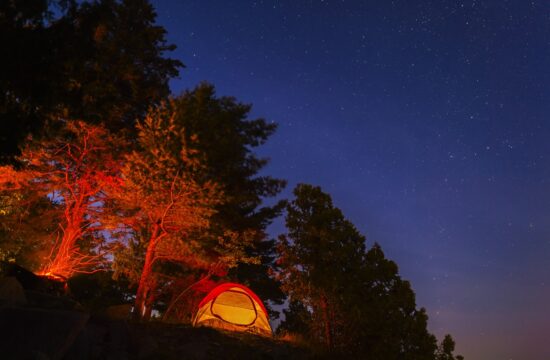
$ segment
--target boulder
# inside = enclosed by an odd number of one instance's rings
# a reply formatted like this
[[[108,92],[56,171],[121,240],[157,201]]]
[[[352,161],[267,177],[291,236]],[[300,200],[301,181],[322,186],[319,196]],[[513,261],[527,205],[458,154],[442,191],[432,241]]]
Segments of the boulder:
[[[32,354],[40,354],[50,359],[62,359],[88,321],[89,315],[83,312],[11,307],[2,307],[0,311],[0,346],[2,350],[1,359],[26,359]]]
[[[29,307],[30,306],[40,308],[48,309],[71,310],[78,310],[78,303],[67,296],[52,295],[48,293],[30,290],[25,291]]]
[[[0,278],[0,302],[9,305],[21,305],[26,304],[27,301],[23,287],[15,277],[9,276],[8,277]]]
[[[116,305],[110,306],[105,309],[104,313],[108,318],[113,319],[126,320],[130,319],[131,316],[132,304],[122,304],[120,305]]]

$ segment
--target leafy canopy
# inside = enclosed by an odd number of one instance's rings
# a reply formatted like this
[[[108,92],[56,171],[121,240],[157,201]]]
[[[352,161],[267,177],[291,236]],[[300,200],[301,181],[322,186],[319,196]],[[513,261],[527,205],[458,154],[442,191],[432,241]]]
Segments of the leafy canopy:
[[[168,80],[178,74],[178,69],[183,65],[180,61],[166,57],[165,53],[176,47],[167,43],[165,29],[155,24],[156,14],[148,0],[110,0],[88,1],[64,0],[28,0],[24,1],[0,1],[0,37],[5,55],[0,76],[0,161],[11,162],[19,151],[18,146],[30,132],[35,135],[51,134],[60,126],[56,125],[58,117],[80,119],[94,123],[105,123],[112,132],[124,129],[132,132],[135,119],[143,116],[150,105],[157,104],[169,94]]]
[[[58,224],[57,228],[44,227],[50,231],[42,240],[49,249],[50,255],[46,262],[42,261],[42,272],[49,272],[68,277],[77,272],[92,272],[101,264],[102,256],[98,248],[103,242],[101,219],[108,210],[106,205],[107,191],[117,187],[120,183],[120,164],[117,150],[112,144],[120,144],[120,139],[112,135],[105,128],[74,120],[64,122],[62,130],[54,138],[38,140],[30,138],[18,159],[21,165],[19,170],[7,165],[0,169],[0,189],[6,198],[17,199],[17,205],[12,207],[6,215],[3,227],[9,226],[17,218],[21,219],[27,226],[14,226],[9,236],[14,241],[21,241],[35,247],[33,223],[44,224],[44,219]]]

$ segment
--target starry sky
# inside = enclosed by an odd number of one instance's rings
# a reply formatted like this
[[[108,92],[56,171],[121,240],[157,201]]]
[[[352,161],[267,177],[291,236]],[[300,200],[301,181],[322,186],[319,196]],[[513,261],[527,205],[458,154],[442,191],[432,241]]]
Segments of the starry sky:
[[[279,130],[259,152],[272,160],[265,173],[289,180],[286,198],[297,183],[306,182],[321,186],[367,238],[368,244],[380,242],[388,257],[399,263],[401,275],[412,282],[419,306],[426,307],[430,316],[429,329],[440,338],[450,332],[457,342],[457,351],[469,360],[538,360],[550,358],[547,342],[550,331],[550,9],[549,1],[505,0],[483,1],[432,0],[414,1],[289,0],[285,1],[161,0],[153,2],[170,41],[179,47],[173,54],[188,66],[170,86],[176,94],[205,80],[215,84],[219,95],[231,95],[254,106],[253,115],[279,123]],[[273,235],[285,231],[279,222],[270,229]]]

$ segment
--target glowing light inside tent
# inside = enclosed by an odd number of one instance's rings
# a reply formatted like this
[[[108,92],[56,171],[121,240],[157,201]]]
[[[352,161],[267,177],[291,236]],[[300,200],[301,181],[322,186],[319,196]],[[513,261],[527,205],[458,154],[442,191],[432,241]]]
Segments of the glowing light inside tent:
[[[219,286],[214,289],[201,301],[193,323],[196,326],[208,326],[227,330],[236,331],[250,332],[267,336],[272,336],[272,331],[268,319],[267,311],[259,298],[248,288],[239,284],[227,283]]]

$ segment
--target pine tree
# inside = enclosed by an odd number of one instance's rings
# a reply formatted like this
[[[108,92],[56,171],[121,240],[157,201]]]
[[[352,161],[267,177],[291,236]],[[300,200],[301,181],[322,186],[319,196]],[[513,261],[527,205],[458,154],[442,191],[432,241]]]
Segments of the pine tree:
[[[364,238],[333,204],[331,198],[318,187],[301,184],[294,191],[295,198],[287,206],[286,223],[288,234],[280,237],[279,248],[280,277],[290,305],[285,311],[286,319],[281,325],[282,330],[302,332],[313,345],[322,344],[335,356],[358,357],[379,360],[409,359],[418,360],[434,360],[436,355],[436,338],[427,331],[427,316],[425,310],[416,308],[415,295],[408,282],[399,277],[397,264],[386,258],[380,246],[376,243],[367,252]]]
[[[459,355],[454,355],[453,353],[455,349],[455,343],[451,335],[447,334],[441,342],[438,348],[437,352],[437,356],[436,360],[464,360],[463,356]]]
[[[269,207],[263,204],[264,200],[278,194],[285,185],[285,181],[259,174],[268,162],[266,158],[261,158],[255,153],[255,149],[264,144],[276,129],[276,123],[269,123],[263,119],[248,119],[251,105],[243,104],[231,97],[216,97],[214,86],[204,83],[192,90],[185,92],[174,100],[176,114],[175,121],[186,130],[186,137],[189,142],[195,137],[196,150],[204,155],[205,163],[200,175],[218,184],[224,191],[224,201],[217,205],[208,232],[220,234],[228,232],[245,236],[250,240],[246,252],[249,257],[258,258],[260,262],[241,262],[231,269],[228,275],[229,279],[248,285],[263,299],[281,304],[284,297],[277,283],[270,274],[276,270],[274,241],[267,238],[266,228],[281,211],[283,204],[279,203]],[[277,313],[270,311],[273,316]]]
[[[386,258],[379,244],[375,244],[366,252],[361,270],[349,278],[350,287],[345,297],[347,331],[352,340],[345,348],[347,352],[354,354],[360,353],[372,359],[400,359],[404,357],[408,359],[434,359],[436,347],[436,338],[427,331],[427,323],[428,317],[424,309],[416,309],[415,295],[408,281],[401,279],[398,273],[398,267],[396,263]]]
[[[291,303],[300,303],[311,312],[310,334],[329,349],[333,349],[334,345],[341,342],[339,324],[342,312],[340,296],[347,291],[343,288],[349,285],[349,276],[360,269],[365,247],[365,239],[332,203],[330,196],[322,192],[320,188],[302,184],[296,187],[294,191],[295,199],[287,206],[286,225],[289,234],[280,238],[279,249],[281,270],[280,279]]]

